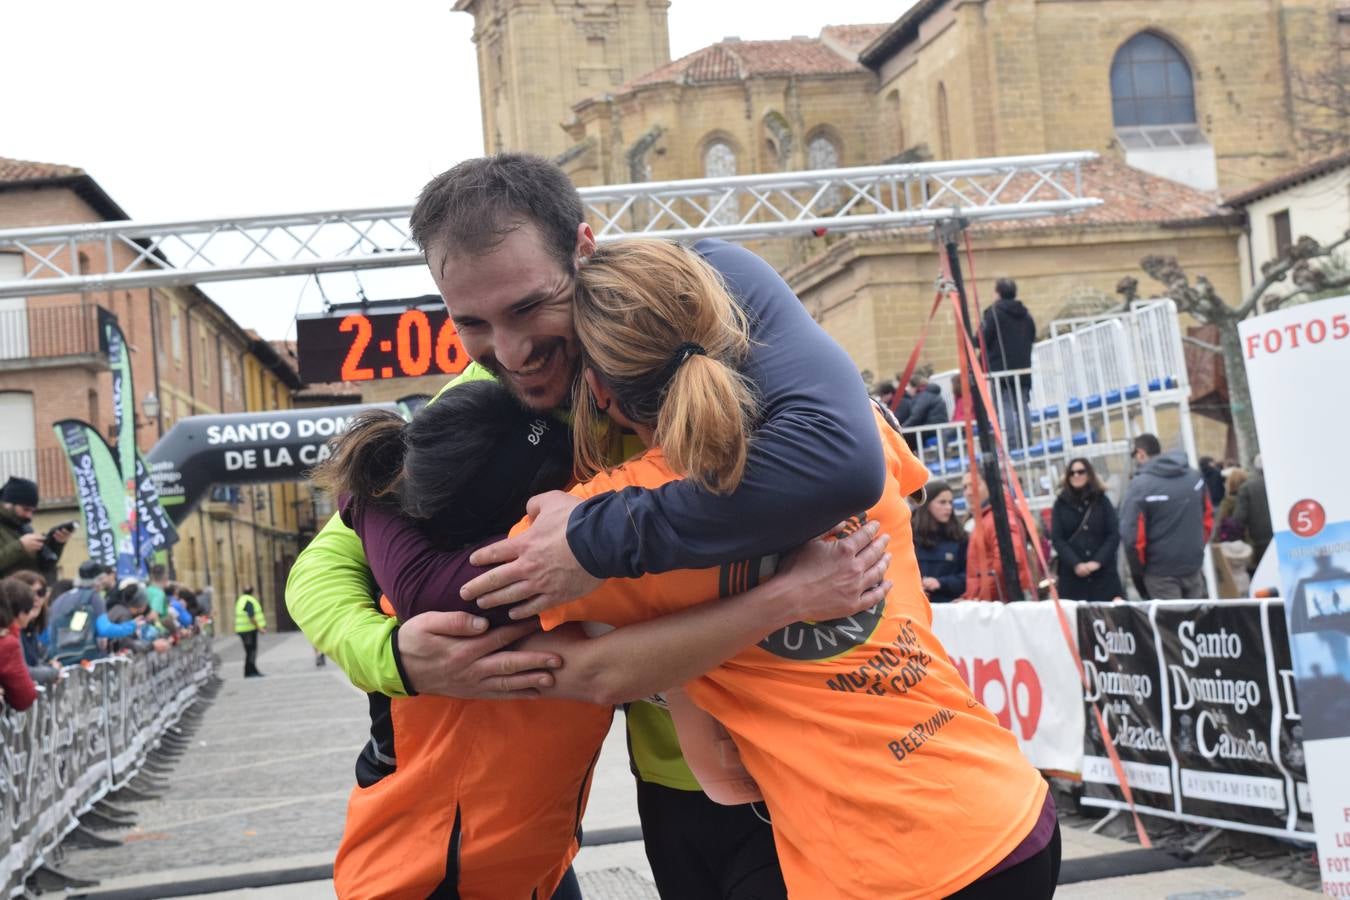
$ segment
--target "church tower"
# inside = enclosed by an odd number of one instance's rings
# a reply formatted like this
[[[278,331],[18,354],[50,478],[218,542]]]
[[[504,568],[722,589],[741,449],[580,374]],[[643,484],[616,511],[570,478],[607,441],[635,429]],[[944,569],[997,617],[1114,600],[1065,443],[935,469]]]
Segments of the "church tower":
[[[627,81],[670,61],[667,22],[668,0],[457,0],[453,10],[474,15],[485,152],[524,150],[555,158],[572,145],[561,125],[571,118],[571,105],[588,97],[608,93]]]

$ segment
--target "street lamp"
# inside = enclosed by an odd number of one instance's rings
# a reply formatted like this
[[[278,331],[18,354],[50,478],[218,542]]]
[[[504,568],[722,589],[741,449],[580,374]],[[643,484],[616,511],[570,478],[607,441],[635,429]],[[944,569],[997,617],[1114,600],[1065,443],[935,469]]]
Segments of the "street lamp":
[[[157,420],[160,410],[160,401],[154,391],[149,391],[142,401],[142,408],[147,418],[153,420]]]

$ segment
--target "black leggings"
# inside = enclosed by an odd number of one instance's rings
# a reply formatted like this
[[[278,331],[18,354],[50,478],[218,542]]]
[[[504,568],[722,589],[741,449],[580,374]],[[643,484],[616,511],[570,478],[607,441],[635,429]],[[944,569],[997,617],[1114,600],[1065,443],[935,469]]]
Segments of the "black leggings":
[[[1011,897],[1020,900],[1048,900],[1054,895],[1059,875],[1061,852],[1061,836],[1057,823],[1050,842],[1042,851],[1018,864],[994,875],[983,878],[950,896],[949,900],[1004,900]]]
[[[646,853],[662,900],[786,900],[787,892],[777,858],[771,826],[758,817],[750,805],[726,806],[715,803],[700,791],[683,791],[637,780],[638,805]]]
[[[578,880],[573,869],[569,867],[560,883],[551,897],[551,900],[583,900]]]

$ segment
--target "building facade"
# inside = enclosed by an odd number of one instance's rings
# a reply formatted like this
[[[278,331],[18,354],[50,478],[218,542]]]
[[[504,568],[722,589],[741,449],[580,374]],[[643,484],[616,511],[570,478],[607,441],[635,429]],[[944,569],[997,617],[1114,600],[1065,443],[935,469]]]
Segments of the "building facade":
[[[178,420],[187,416],[289,406],[291,389],[300,386],[292,368],[254,335],[247,333],[203,292],[192,287],[168,287],[0,300],[0,468],[0,476],[22,475],[36,479],[43,500],[33,525],[40,530],[62,521],[81,518],[68,465],[52,425],[65,418],[85,420],[110,439],[113,419],[111,374],[98,338],[98,310],[113,313],[129,344],[136,403],[135,440],[143,454]],[[195,590],[211,588],[217,615],[229,611],[241,587],[257,587],[269,615],[274,617],[289,563],[298,552],[299,512],[298,485],[220,489],[178,524],[179,542],[164,555],[173,579]],[[122,220],[128,216],[85,171],[73,167],[0,158],[0,228]],[[60,569],[68,577],[88,555],[82,529],[69,541]],[[16,254],[0,254],[0,277],[21,277],[25,262]],[[82,272],[107,271],[106,259],[80,258]],[[130,249],[114,248],[117,266],[131,262]]]
[[[1015,277],[1034,316],[1043,324],[1066,310],[1091,313],[1113,303],[1122,277],[1143,278],[1139,260],[1150,252],[1177,255],[1190,271],[1237,291],[1241,281],[1238,245],[1243,223],[1221,207],[1220,193],[1232,194],[1306,165],[1312,151],[1300,135],[1348,130],[1345,114],[1308,101],[1299,86],[1340,70],[1350,49],[1350,4],[1345,0],[1236,0],[1222,4],[1169,0],[920,0],[892,23],[824,28],[818,36],[768,41],[725,40],[627,78],[615,88],[574,93],[569,110],[531,106],[548,139],[485,132],[486,150],[523,149],[552,155],[579,185],[681,179],[867,164],[1093,150],[1104,158],[1084,176],[1106,205],[1088,216],[976,229],[976,288],[989,299],[996,276]],[[864,369],[883,377],[903,367],[931,300],[938,255],[930,234],[909,232],[760,242],[752,246],[781,271],[816,317]],[[952,324],[944,313],[924,350],[925,362],[941,370],[955,364]],[[512,97],[495,74],[482,82],[484,115]],[[520,74],[520,90],[550,77],[541,65]],[[479,34],[487,7],[466,1],[455,8],[475,14]],[[498,20],[518,4],[494,0]],[[566,148],[557,153],[559,130],[567,135]]]

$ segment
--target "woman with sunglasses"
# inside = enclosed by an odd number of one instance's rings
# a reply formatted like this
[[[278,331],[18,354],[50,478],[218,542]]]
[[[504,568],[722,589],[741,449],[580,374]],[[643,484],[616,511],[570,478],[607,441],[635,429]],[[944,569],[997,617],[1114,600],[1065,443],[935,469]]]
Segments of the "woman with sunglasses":
[[[1086,458],[1075,458],[1068,464],[1062,486],[1053,508],[1050,538],[1057,554],[1058,593],[1066,600],[1107,601],[1122,599],[1124,593],[1118,570],[1117,560],[1120,537],[1117,513],[1091,463]]]
[[[19,636],[24,653],[25,662],[35,683],[40,685],[54,682],[59,676],[61,665],[52,661],[45,640],[48,618],[48,605],[51,599],[51,593],[44,577],[33,571],[21,571],[12,576],[25,583],[33,590],[34,602],[28,613],[18,618],[20,629]]]

